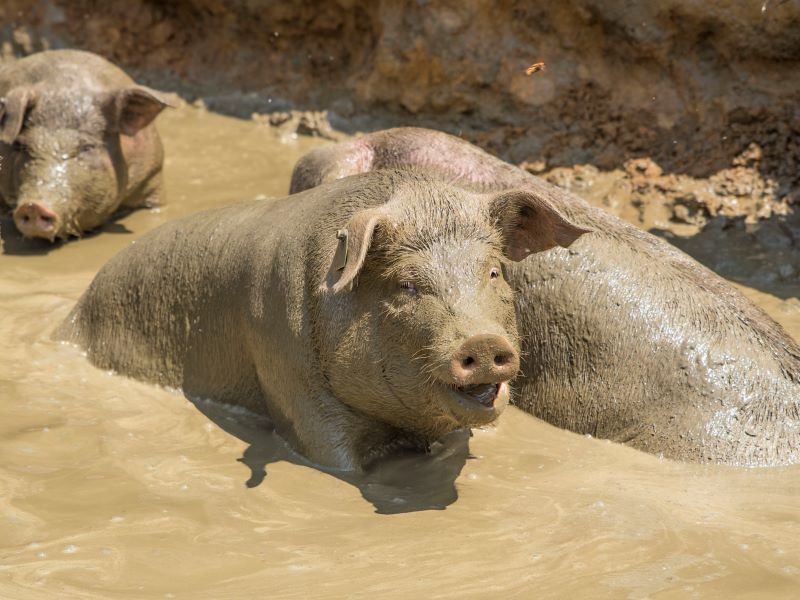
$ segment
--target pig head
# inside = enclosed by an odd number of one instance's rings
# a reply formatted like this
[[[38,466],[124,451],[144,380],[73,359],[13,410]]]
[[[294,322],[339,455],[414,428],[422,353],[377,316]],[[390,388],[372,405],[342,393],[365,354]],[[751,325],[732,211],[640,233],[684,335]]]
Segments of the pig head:
[[[135,84],[104,88],[76,83],[62,86],[46,79],[38,81],[21,81],[4,91],[0,100],[0,198],[12,211],[16,227],[25,236],[53,240],[83,233],[105,223],[122,205],[135,206],[154,202],[157,193],[154,175],[161,172],[162,152],[160,142],[150,123],[168,103],[158,92]]]

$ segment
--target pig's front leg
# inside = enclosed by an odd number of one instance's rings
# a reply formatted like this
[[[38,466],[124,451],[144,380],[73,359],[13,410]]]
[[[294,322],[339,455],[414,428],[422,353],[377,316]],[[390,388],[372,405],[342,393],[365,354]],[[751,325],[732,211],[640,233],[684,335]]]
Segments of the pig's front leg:
[[[315,399],[306,406],[298,406],[303,414],[303,418],[296,419],[292,426],[292,445],[315,464],[327,469],[355,473],[363,473],[371,469],[374,463],[389,455],[405,450],[426,451],[429,445],[424,438],[400,430],[384,422],[366,416],[345,405],[324,388],[311,395]]]
[[[286,396],[278,402],[267,402],[269,413],[278,431],[294,450],[316,465],[326,469],[349,472],[360,472],[364,470],[365,457],[370,453],[366,446],[373,437],[381,438],[382,425],[357,414],[322,388],[308,394],[302,399],[297,395]]]

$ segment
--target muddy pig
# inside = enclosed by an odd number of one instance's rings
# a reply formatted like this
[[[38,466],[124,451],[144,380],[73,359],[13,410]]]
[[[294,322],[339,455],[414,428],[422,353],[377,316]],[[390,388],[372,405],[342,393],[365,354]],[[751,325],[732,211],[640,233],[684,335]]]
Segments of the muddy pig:
[[[13,211],[14,222],[23,236],[43,238],[51,241],[88,231],[107,221],[120,207],[131,208],[153,206],[162,199],[162,145],[152,122],[168,102],[160,93],[135,83],[122,71],[101,57],[83,51],[59,50],[38,53],[0,67],[0,203]]]
[[[594,230],[568,249],[537,254],[507,268],[507,279],[514,290],[523,361],[514,400],[521,408],[559,427],[628,444],[639,449],[678,459],[748,465],[776,465],[800,462],[800,348],[778,324],[724,280],[671,245],[453,136],[429,130],[402,127],[314,150],[299,161],[294,170],[291,190],[295,192],[338,178],[379,169],[425,168],[438,178],[470,190],[484,192],[518,188],[551,205],[578,226]]]
[[[526,192],[472,193],[408,171],[383,171],[337,181],[285,199],[247,203],[205,212],[160,227],[136,242],[103,267],[56,335],[82,346],[95,365],[137,378],[181,388],[188,397],[210,398],[266,412],[294,448],[318,465],[336,469],[360,470],[385,453],[404,447],[421,448],[456,428],[483,425],[496,419],[511,394],[508,382],[518,371],[519,354],[512,292],[502,275],[502,264],[557,246],[568,246],[586,230],[574,226],[544,201]]]

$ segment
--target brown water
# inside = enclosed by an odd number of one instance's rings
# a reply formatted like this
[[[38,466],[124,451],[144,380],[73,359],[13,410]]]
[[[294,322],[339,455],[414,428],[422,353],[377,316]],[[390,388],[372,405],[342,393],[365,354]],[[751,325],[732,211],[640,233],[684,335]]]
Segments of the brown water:
[[[179,394],[93,369],[76,349],[49,341],[49,335],[106,260],[145,231],[182,214],[244,198],[285,193],[292,162],[316,143],[308,138],[285,144],[268,128],[184,108],[159,118],[169,158],[166,167],[169,204],[158,212],[135,212],[100,234],[40,255],[0,257],[0,598],[400,598],[544,598],[800,598],[800,467],[756,470],[680,465],[609,443],[557,430],[511,408],[496,428],[474,432],[467,457],[464,436],[451,436],[431,460],[399,459],[372,480],[352,484],[294,460],[268,430],[246,416],[211,405],[195,406]],[[744,288],[746,293],[800,337],[800,303]]]

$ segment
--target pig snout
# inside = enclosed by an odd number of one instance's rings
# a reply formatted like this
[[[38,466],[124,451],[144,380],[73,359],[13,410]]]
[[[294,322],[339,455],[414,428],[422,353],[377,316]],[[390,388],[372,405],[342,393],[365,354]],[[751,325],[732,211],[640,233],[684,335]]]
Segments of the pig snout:
[[[519,353],[505,336],[494,334],[479,334],[470,337],[463,341],[437,371],[437,378],[446,385],[449,391],[447,396],[451,410],[469,426],[481,425],[490,422],[502,411],[510,396],[510,390],[507,382],[517,374],[520,364]]]
[[[509,380],[514,376],[519,368],[519,356],[508,340],[501,336],[485,334],[472,336],[466,340],[454,354],[449,363],[448,373],[453,384],[461,386],[489,383],[496,383]]]
[[[16,226],[24,236],[52,239],[57,231],[58,217],[53,211],[38,203],[32,202],[28,202],[18,206],[13,215]]]
[[[516,375],[520,364],[518,353],[507,339],[499,335],[482,334],[473,336],[464,341],[452,355],[448,363],[440,373],[441,379],[453,386],[459,395],[467,397],[487,409],[494,409],[497,398],[508,394],[506,382]]]

